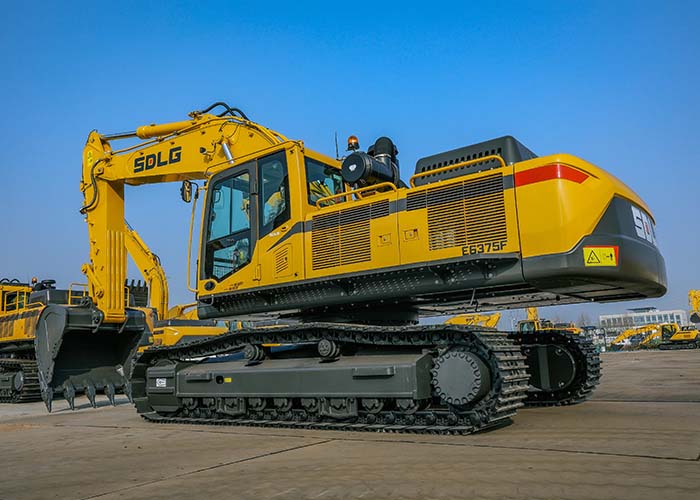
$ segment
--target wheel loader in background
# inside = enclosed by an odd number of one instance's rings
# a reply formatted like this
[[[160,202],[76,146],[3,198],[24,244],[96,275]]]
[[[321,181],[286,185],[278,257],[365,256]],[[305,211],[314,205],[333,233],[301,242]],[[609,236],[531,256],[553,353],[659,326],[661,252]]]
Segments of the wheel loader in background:
[[[408,184],[400,180],[396,145],[384,136],[364,153],[354,143],[341,163],[250,120],[238,109],[217,103],[184,121],[140,127],[133,132],[108,136],[91,132],[83,154],[82,192],[90,246],[90,263],[84,266],[91,303],[82,307],[63,307],[60,321],[42,323],[61,358],[60,343],[81,335],[84,315],[93,318],[91,337],[131,346],[148,327],[141,309],[124,306],[125,243],[124,186],[181,181],[184,201],[192,201],[192,193],[204,193],[196,282],[198,318],[282,320],[287,324],[238,330],[183,345],[149,348],[136,359],[129,382],[137,411],[151,421],[449,433],[469,433],[506,424],[523,405],[575,404],[589,397],[600,376],[598,357],[590,341],[568,331],[506,332],[470,325],[422,325],[419,319],[477,309],[499,310],[533,305],[626,300],[662,296],[666,290],[665,265],[655,243],[653,220],[645,202],[616,178],[584,160],[564,154],[539,157],[509,136],[422,158]],[[46,375],[42,393],[46,401],[84,384],[79,378]],[[118,150],[113,147],[118,139],[139,137],[143,142]]]

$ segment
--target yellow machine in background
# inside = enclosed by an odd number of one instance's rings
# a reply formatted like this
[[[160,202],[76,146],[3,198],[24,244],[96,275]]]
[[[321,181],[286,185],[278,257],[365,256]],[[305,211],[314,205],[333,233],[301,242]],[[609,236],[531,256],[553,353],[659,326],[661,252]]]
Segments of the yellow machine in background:
[[[579,335],[584,331],[572,323],[554,323],[547,319],[540,319],[537,307],[531,307],[527,309],[527,319],[518,322],[518,331],[525,332],[542,332],[559,330]]]
[[[691,308],[689,314],[690,312],[690,321],[694,323],[700,323],[700,290],[690,290],[688,293],[688,301]]]
[[[669,338],[681,329],[676,323],[660,323],[658,324],[652,324],[629,328],[620,333],[611,343],[611,349],[616,350],[630,350],[634,349],[656,347],[664,339]]]
[[[487,314],[473,313],[458,315],[451,318],[445,321],[445,324],[449,324],[473,326],[482,326],[492,328],[496,328],[501,318],[501,313],[495,312],[497,313]]]
[[[36,306],[30,306],[29,298],[34,286],[15,279],[1,279],[0,284],[0,402],[26,402],[40,400],[39,384],[36,364],[21,346],[22,340],[30,337],[31,328],[29,324],[32,316],[31,311]],[[8,342],[8,339],[18,339],[14,342]]]
[[[663,350],[682,349],[700,349],[700,328],[696,325],[694,326],[685,326],[673,332],[664,333],[662,337],[662,342],[659,348]],[[690,290],[688,293],[688,302],[690,306],[689,317],[691,322],[696,324],[700,322],[700,290]]]
[[[97,392],[103,392],[114,405],[117,391],[128,389],[123,383],[125,371],[133,349],[120,343],[128,336],[124,335],[119,339],[109,336],[102,341],[84,331],[82,340],[73,335],[64,343],[60,335],[52,339],[53,330],[37,339],[36,334],[42,319],[52,325],[61,320],[65,308],[84,311],[84,301],[88,300],[87,285],[74,283],[67,289],[56,289],[54,280],[45,280],[39,283],[34,279],[33,284],[22,284],[16,280],[0,282],[2,309],[0,313],[0,402],[28,402],[42,399],[40,380],[45,380],[51,370],[60,372],[65,377],[81,378],[83,382],[82,392],[86,394],[91,404],[95,406]],[[124,246],[145,280],[145,285],[133,280],[122,285],[122,299],[126,307],[132,307],[141,311],[145,327],[130,339],[142,351],[151,346],[171,346],[227,332],[229,328],[213,320],[198,320],[195,309],[184,312],[193,305],[178,306],[168,309],[168,285],[166,276],[158,258],[148,247],[135,230],[125,222],[124,231]],[[72,382],[64,381],[63,394],[72,409],[77,390]],[[83,329],[88,330],[90,320],[100,329],[100,318],[98,314],[90,319],[83,317]],[[47,348],[52,341],[56,352],[59,346],[62,357],[55,357],[53,365]],[[91,383],[91,374],[95,374],[96,382]]]
[[[662,336],[662,341],[658,349],[665,350],[690,349],[700,349],[700,329],[696,326],[684,326],[672,332],[664,333]]]

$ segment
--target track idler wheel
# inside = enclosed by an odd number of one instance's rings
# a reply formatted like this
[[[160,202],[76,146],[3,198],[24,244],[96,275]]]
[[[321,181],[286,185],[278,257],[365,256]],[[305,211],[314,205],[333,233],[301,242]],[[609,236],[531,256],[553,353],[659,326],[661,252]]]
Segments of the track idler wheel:
[[[15,392],[20,393],[24,387],[25,383],[25,379],[24,374],[22,370],[20,370],[14,375],[13,382],[13,388]]]
[[[537,389],[548,392],[562,390],[572,383],[576,375],[576,364],[574,358],[563,346],[551,345],[539,345],[527,346],[524,350],[531,375],[529,383]]]
[[[463,407],[475,404],[485,396],[491,390],[491,379],[489,370],[485,363],[475,354],[463,348],[453,348],[442,354],[437,358],[431,371],[432,377],[431,383],[434,387],[434,393],[450,406]]]

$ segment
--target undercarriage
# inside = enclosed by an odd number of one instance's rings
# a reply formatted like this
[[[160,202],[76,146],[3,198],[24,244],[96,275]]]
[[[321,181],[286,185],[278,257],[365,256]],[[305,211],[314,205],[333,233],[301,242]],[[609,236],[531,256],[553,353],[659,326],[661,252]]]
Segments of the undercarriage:
[[[564,331],[529,334],[501,332],[488,328],[458,325],[374,326],[327,323],[311,323],[298,325],[237,331],[179,347],[149,349],[137,359],[131,379],[132,393],[137,410],[146,420],[165,423],[197,423],[371,431],[468,434],[509,424],[519,407],[576,404],[588,398],[600,378],[600,362],[590,340]]]

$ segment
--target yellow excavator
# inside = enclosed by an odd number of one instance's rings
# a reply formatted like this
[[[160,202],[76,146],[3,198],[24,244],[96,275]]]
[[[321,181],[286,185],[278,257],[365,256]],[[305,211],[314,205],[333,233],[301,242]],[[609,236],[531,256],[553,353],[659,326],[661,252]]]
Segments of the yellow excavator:
[[[697,325],[700,321],[700,290],[690,290],[688,293],[688,302],[690,306],[689,316],[691,321],[694,325],[685,326],[671,333],[664,334],[659,348],[663,350],[688,349],[700,349],[700,329]]]
[[[490,314],[471,313],[454,316],[445,321],[445,324],[465,325],[472,326],[481,326],[491,328],[496,328],[501,318],[501,313],[498,312]]]
[[[563,333],[502,332],[474,325],[419,324],[418,319],[479,309],[496,310],[527,306],[661,297],[666,291],[665,263],[657,248],[651,211],[633,191],[602,169],[567,153],[539,157],[510,136],[420,158],[407,184],[399,178],[397,148],[389,138],[380,138],[365,152],[350,140],[348,156],[339,162],[250,120],[241,110],[217,103],[181,122],[139,127],[133,132],[106,136],[92,131],[84,148],[82,189],[91,260],[85,267],[90,303],[43,310],[37,324],[48,340],[40,346],[48,364],[40,364],[42,395],[48,406],[54,397],[109,382],[131,391],[138,413],[155,422],[223,423],[353,430],[469,433],[506,424],[524,404],[541,406],[579,403],[590,396],[600,376],[598,355],[589,339]],[[200,319],[281,320],[285,324],[238,330],[182,345],[155,347],[140,353],[129,373],[114,366],[129,367],[138,339],[149,329],[142,308],[124,306],[125,261],[124,186],[180,181],[183,200],[194,201],[204,193],[196,274],[197,312]],[[93,347],[113,354],[101,368],[79,376],[60,369],[67,345],[76,354]],[[137,137],[143,141],[117,150],[117,140]]]
[[[0,279],[0,402],[22,403],[42,400],[39,379],[47,374],[37,367],[38,353],[43,353],[44,368],[47,364],[45,337],[41,337],[38,322],[45,308],[53,312],[54,321],[56,311],[61,312],[61,306],[78,306],[88,297],[85,284],[74,283],[67,289],[57,289],[53,280],[38,281],[34,277],[31,283],[21,283],[17,280]],[[124,282],[124,303],[137,307],[143,312],[147,328],[139,340],[139,350],[144,350],[152,345],[174,345],[226,332],[230,329],[213,320],[199,320],[190,305],[168,307],[168,283],[163,269],[158,258],[129,224],[125,222],[124,245],[145,280],[144,285],[139,281]],[[124,387],[106,378],[96,384],[88,382],[92,370],[97,374],[125,370],[122,362],[112,368],[103,366],[112,355],[93,337],[86,344],[71,349],[60,341],[53,347],[62,351],[58,368],[64,375],[71,374],[76,377],[86,377],[83,390],[94,407],[97,393],[103,391],[111,403],[115,405],[115,394]],[[63,391],[70,407],[74,408],[75,389],[70,385]]]
[[[67,289],[56,289],[54,280],[38,280],[33,277],[31,283],[21,283],[17,280],[1,280],[0,285],[0,295],[2,303],[0,310],[0,401],[12,403],[30,402],[43,399],[41,389],[46,374],[39,363],[39,353],[47,356],[45,340],[52,334],[45,328],[40,330],[39,319],[46,318],[50,321],[56,321],[56,312],[60,313],[65,308],[79,308],[86,303],[87,295],[81,284],[73,284]],[[59,342],[52,348],[69,354],[61,359],[61,369],[77,374],[83,373],[84,368],[103,363],[112,353],[102,345],[95,349],[90,348],[100,342],[99,338],[90,336],[81,350],[86,356],[74,357],[76,353]],[[132,281],[129,285],[125,280],[123,294],[124,304],[141,305],[146,312],[147,289],[139,282]],[[112,403],[117,389],[107,381],[101,389]],[[95,393],[93,386],[88,386],[85,392],[94,406]],[[107,370],[97,370],[95,374],[107,373],[123,367],[119,365]],[[72,409],[73,400],[67,396]],[[97,353],[95,360],[90,356]],[[44,315],[51,310],[53,314]]]
[[[638,326],[627,329],[620,333],[611,343],[611,350],[630,350],[642,348],[648,348],[656,346],[664,339],[668,339],[682,329],[675,323],[660,323]]]

